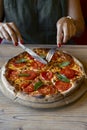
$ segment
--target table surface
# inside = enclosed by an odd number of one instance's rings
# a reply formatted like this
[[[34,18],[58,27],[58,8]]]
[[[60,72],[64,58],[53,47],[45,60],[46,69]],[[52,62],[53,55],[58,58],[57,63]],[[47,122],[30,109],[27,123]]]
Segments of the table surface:
[[[87,92],[79,99],[73,103],[63,107],[51,109],[35,109],[28,107],[23,106],[17,103],[15,103],[11,100],[7,98],[0,92],[0,130],[87,130]],[[79,59],[84,64],[86,71],[87,65],[87,46],[83,46],[77,45],[79,46],[73,45],[67,45],[60,48],[67,51]],[[2,44],[4,45],[0,45],[0,67],[4,66],[3,65],[7,60],[15,55],[16,55],[23,51],[20,47],[16,47],[12,45],[6,45]]]

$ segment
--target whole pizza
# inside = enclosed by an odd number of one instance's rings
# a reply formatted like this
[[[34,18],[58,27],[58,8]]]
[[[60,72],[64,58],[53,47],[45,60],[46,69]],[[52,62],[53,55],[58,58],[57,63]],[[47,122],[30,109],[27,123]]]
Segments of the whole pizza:
[[[34,106],[39,103],[40,107],[42,103],[42,107],[46,105],[46,103],[48,107],[52,102],[53,104],[62,99],[66,96],[69,95],[78,89],[79,86],[82,82],[85,76],[85,74],[83,66],[80,61],[66,52],[65,52],[61,50],[56,50],[51,60],[48,64],[44,64],[40,62],[35,59],[30,55],[26,52],[23,52],[12,58],[8,61],[6,63],[2,68],[1,73],[1,79],[3,83],[3,84],[12,95],[14,95],[14,99],[17,100],[17,98],[22,100],[20,101],[25,103],[27,100],[27,104],[31,105],[29,106]],[[39,55],[43,58],[46,59],[46,56],[49,50],[50,49],[40,48],[34,48],[33,50]]]

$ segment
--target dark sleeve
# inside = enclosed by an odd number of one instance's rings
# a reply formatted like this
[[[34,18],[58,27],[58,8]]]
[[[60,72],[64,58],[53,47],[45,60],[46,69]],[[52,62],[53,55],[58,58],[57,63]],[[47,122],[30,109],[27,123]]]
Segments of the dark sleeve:
[[[68,0],[60,0],[62,11],[62,16],[67,16],[68,12],[67,14],[68,10]]]
[[[0,0],[0,21],[2,22],[4,18],[4,4],[3,0]]]

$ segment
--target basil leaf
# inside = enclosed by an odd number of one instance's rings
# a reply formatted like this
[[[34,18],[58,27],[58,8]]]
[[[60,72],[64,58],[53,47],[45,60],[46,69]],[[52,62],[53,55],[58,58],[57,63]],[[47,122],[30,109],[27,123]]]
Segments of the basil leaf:
[[[35,83],[34,88],[35,91],[43,85],[43,82],[41,81],[39,81]]]
[[[59,64],[59,66],[60,68],[68,66],[70,63],[69,61],[66,61]]]
[[[59,80],[63,81],[64,82],[70,82],[70,78],[69,80],[65,75],[61,74],[57,74]]]
[[[17,76],[24,77],[29,77],[31,75],[26,73],[25,73],[21,73]]]
[[[16,63],[23,63],[27,62],[27,59],[23,58],[18,60],[17,59]]]

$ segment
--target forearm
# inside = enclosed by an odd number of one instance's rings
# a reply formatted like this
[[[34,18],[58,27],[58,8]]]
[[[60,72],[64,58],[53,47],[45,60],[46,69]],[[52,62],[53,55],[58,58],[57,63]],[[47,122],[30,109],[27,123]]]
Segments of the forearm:
[[[68,0],[68,8],[69,6],[68,11],[68,15],[71,16],[74,21],[76,28],[76,35],[79,35],[84,31],[85,25],[82,13],[81,9],[80,2],[79,0]]]

